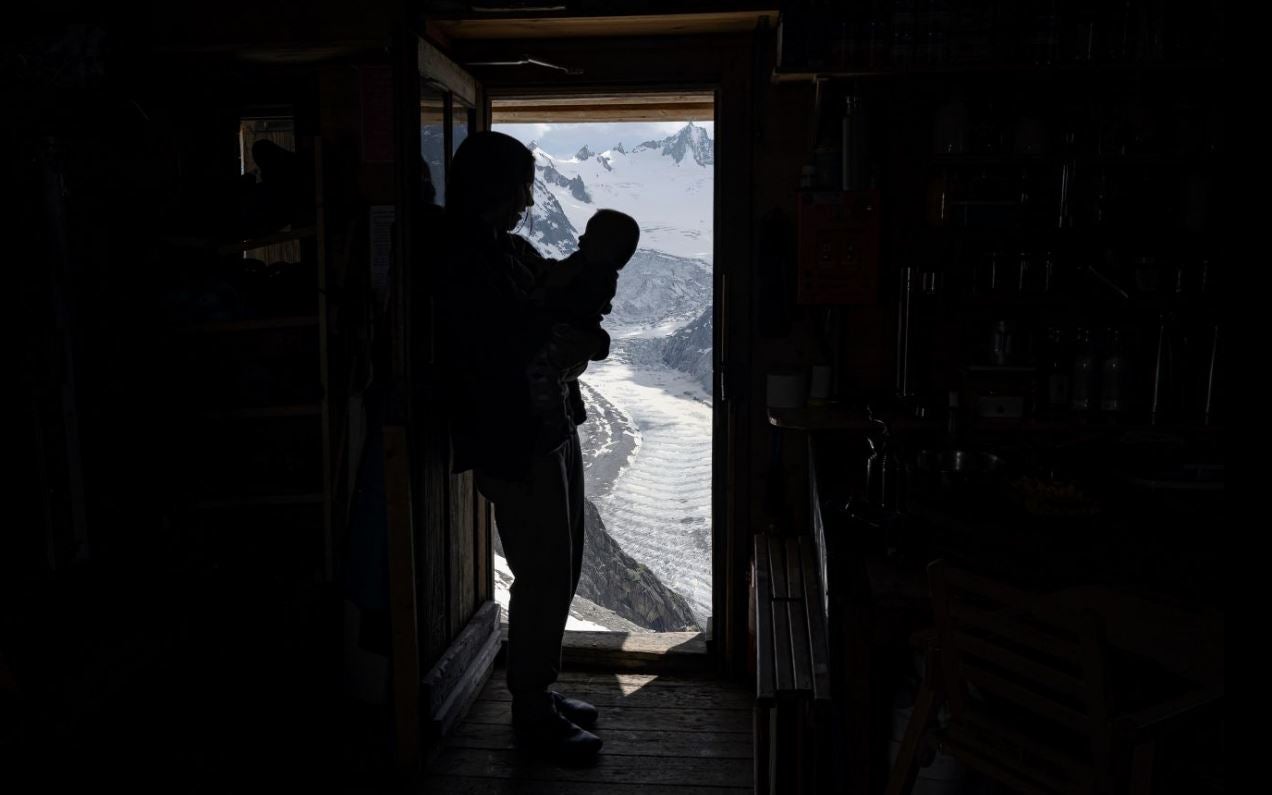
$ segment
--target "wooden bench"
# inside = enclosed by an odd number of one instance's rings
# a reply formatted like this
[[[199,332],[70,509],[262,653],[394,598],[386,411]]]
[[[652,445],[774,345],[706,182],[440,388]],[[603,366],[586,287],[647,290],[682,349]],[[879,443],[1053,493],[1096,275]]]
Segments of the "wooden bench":
[[[829,792],[830,702],[829,653],[817,554],[811,538],[761,535],[755,536],[753,581],[756,649],[755,757],[755,790],[760,793]]]

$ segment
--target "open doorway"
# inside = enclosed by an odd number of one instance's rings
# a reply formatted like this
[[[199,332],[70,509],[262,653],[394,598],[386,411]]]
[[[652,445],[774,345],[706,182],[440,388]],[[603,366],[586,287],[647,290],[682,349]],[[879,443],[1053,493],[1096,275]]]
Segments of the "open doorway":
[[[502,98],[492,101],[492,129],[517,137],[535,153],[534,203],[520,230],[546,257],[561,258],[573,252],[590,216],[602,208],[618,209],[636,218],[641,228],[640,247],[620,276],[612,311],[603,324],[613,339],[609,359],[592,363],[580,381],[589,419],[579,430],[584,454],[587,534],[583,572],[567,630],[642,633],[709,630],[712,613],[713,373],[715,124],[711,94],[679,94],[610,97]],[[494,556],[496,599],[506,608],[512,578],[495,533]]]

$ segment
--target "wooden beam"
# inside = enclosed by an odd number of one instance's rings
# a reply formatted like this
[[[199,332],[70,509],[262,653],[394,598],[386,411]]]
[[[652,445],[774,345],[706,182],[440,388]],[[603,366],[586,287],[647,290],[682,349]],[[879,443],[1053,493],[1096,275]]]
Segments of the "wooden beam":
[[[628,92],[611,91],[602,93],[592,92],[578,92],[564,95],[560,94],[529,95],[510,98],[496,98],[492,100],[492,108],[497,112],[516,107],[532,108],[543,107],[593,106],[610,103],[663,105],[674,104],[683,104],[688,105],[713,103],[714,97],[712,92],[652,92],[634,91]]]
[[[715,116],[714,92],[656,92],[636,91],[626,92],[610,91],[601,93],[587,92],[495,98],[492,102],[492,111],[499,122],[548,123],[603,121],[713,121]]]
[[[438,47],[444,50],[449,50],[452,45],[450,38],[442,28],[438,25],[436,20],[429,19],[424,21],[423,32],[423,38]]]
[[[499,647],[499,606],[491,600],[481,607],[438,661],[422,679],[420,701],[431,725],[431,736],[437,737],[445,734],[463,714],[484,685],[489,674]]]
[[[761,19],[767,19],[770,25],[775,25],[779,13],[775,10],[743,11],[654,15],[628,15],[581,17],[544,17],[489,19],[437,20],[436,27],[452,40],[479,39],[534,39],[690,35],[744,33],[754,30]]]
[[[494,106],[493,112],[496,123],[552,123],[618,121],[714,121],[714,103],[681,104],[671,103],[658,105],[648,104],[599,103],[591,106],[581,105],[542,106],[532,107],[516,105]]]
[[[478,98],[478,85],[471,75],[433,45],[421,38],[418,42],[418,68],[420,77],[440,85],[454,94],[470,106],[476,106]]]
[[[465,670],[488,635],[498,630],[499,606],[493,602],[487,602],[472,618],[422,679],[421,702],[425,712],[431,715],[441,707],[464,674]]]

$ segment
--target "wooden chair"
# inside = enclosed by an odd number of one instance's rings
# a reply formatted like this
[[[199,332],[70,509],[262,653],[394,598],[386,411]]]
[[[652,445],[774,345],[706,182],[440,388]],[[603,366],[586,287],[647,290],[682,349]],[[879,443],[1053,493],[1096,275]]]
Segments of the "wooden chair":
[[[917,750],[924,735],[931,729],[941,747],[969,767],[1016,791],[1027,793],[1104,793],[1125,790],[1143,794],[1150,790],[1155,735],[1166,723],[1203,703],[1190,697],[1149,699],[1150,706],[1138,712],[1113,713],[1110,656],[1099,617],[1094,612],[1066,609],[1049,596],[1030,593],[952,568],[937,560],[928,569],[936,625],[928,655],[927,673],[888,784],[888,795],[909,791],[916,773]],[[944,728],[930,729],[941,702],[949,706],[949,720]]]

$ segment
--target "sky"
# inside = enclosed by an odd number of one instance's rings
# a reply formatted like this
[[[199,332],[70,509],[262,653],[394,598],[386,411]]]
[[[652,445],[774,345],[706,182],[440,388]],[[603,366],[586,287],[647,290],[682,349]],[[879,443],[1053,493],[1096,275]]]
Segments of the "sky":
[[[492,129],[508,134],[527,144],[534,141],[549,154],[559,157],[570,157],[585,144],[595,151],[604,151],[621,142],[627,150],[647,140],[659,140],[675,133],[685,126],[688,121],[675,122],[614,122],[550,124],[546,123],[512,124],[494,124]],[[714,140],[714,122],[693,122],[697,126],[703,127]]]

